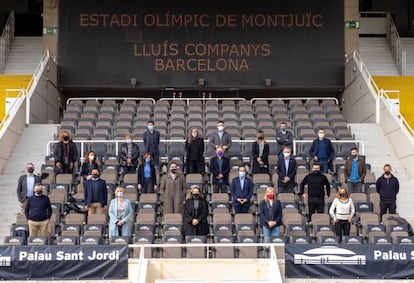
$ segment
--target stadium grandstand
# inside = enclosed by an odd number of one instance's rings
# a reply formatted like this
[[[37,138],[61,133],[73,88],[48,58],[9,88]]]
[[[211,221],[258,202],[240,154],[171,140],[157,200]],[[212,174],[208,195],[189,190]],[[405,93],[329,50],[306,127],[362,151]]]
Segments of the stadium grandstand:
[[[87,0],[2,0],[0,4],[0,185],[0,280],[16,282],[137,282],[141,283],[196,282],[379,282],[414,281],[414,213],[412,195],[414,179],[414,6],[411,0],[362,0],[218,1],[199,2],[186,0],[171,1]],[[127,236],[110,236],[110,214],[85,211],[86,182],[80,171],[90,151],[96,154],[101,179],[106,181],[106,207],[116,198],[119,186],[131,204],[131,217],[124,225],[130,229]],[[211,161],[216,151],[209,146],[221,120],[233,144],[224,154],[229,160],[229,183],[239,176],[239,168],[244,166],[254,186],[248,213],[236,213],[231,193],[216,192]],[[207,235],[185,235],[185,214],[169,208],[159,189],[167,182],[171,162],[177,165],[178,177],[184,179],[186,194],[178,203],[183,204],[197,185],[207,202]],[[308,200],[301,192],[300,184],[312,171],[313,157],[308,153],[322,128],[336,151],[325,175],[329,183],[322,213],[308,214]],[[29,222],[16,195],[19,177],[27,174],[27,165],[31,163],[53,208],[45,236],[29,235]],[[365,164],[366,174],[361,191],[349,194],[355,205],[349,236],[338,237],[329,210],[340,189],[347,187],[346,163],[355,147]],[[128,136],[139,147],[139,164],[144,164],[150,138],[145,138],[150,120],[159,134],[159,163],[155,167],[155,192],[145,193],[138,189],[139,169],[125,173],[122,147]],[[279,192],[278,160],[284,157],[276,137],[282,122],[293,135],[292,155],[296,163],[293,192]],[[274,188],[282,207],[280,234],[265,242],[260,205],[269,186]],[[386,163],[399,182],[395,213],[381,213],[384,200],[378,190],[377,180],[383,176]],[[189,172],[186,142],[195,127],[205,142],[200,173]],[[71,172],[58,169],[56,149],[63,132],[73,141],[78,155]],[[270,148],[266,173],[256,173],[252,146],[261,132]],[[150,177],[149,167],[145,167],[146,180]],[[125,154],[132,158],[131,148]]]

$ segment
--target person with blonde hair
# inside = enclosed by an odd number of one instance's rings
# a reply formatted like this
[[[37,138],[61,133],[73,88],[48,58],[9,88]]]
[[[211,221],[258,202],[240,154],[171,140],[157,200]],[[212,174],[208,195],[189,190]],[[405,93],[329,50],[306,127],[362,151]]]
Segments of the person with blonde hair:
[[[129,199],[124,198],[124,188],[118,186],[115,192],[115,198],[111,200],[108,212],[109,216],[109,237],[124,236],[130,237],[130,218],[132,214],[132,207]]]
[[[186,153],[186,173],[204,173],[204,141],[199,130],[196,128],[192,128],[189,132],[188,137],[185,143]]]
[[[264,197],[260,204],[259,211],[260,209],[260,223],[261,225],[265,243],[269,243],[270,237],[275,237],[280,235],[280,225],[282,225],[282,207],[280,201],[276,199],[276,195],[273,187],[268,187],[265,192]]]
[[[203,195],[198,185],[192,185],[190,191],[189,198],[185,202],[184,206],[183,225],[183,233],[185,236],[190,235],[207,235],[209,231],[209,225],[207,219],[209,211],[208,203],[203,197]]]
[[[55,171],[57,174],[61,173],[68,174],[72,174],[74,170],[79,157],[77,148],[75,144],[71,139],[70,133],[66,130],[62,130],[59,135],[59,142],[55,145],[54,149]]]
[[[335,225],[335,229],[336,235],[340,237],[340,241],[342,241],[342,236],[349,236],[352,219],[355,213],[355,208],[352,200],[349,196],[347,189],[343,188],[339,188],[337,192],[337,196],[332,203],[329,210],[329,213],[332,218]]]

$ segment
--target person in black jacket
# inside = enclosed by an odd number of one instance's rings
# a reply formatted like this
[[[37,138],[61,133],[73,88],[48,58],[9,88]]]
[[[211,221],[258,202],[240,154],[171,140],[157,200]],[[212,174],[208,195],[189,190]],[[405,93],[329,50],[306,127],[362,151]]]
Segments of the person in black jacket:
[[[257,139],[252,145],[252,174],[262,173],[266,173],[269,174],[269,164],[268,160],[269,152],[269,144],[267,144],[264,138],[264,134],[262,130],[257,133]]]
[[[282,225],[282,206],[279,200],[276,199],[276,196],[272,187],[268,187],[265,194],[263,199],[260,203],[259,212],[260,210],[260,222],[262,229],[265,244],[268,243],[270,238],[271,237],[280,236],[280,225]]]
[[[138,163],[139,154],[139,149],[138,145],[132,142],[132,136],[129,132],[125,136],[126,143],[122,144],[120,148],[119,154],[120,164],[122,172],[122,174],[132,173],[136,173],[136,171]]]
[[[376,180],[376,189],[380,196],[380,218],[382,222],[382,216],[387,213],[387,209],[390,214],[396,214],[396,198],[399,191],[399,181],[391,172],[392,169],[390,164],[385,164],[383,168],[384,170],[384,174]]]
[[[138,190],[142,193],[154,193],[157,189],[156,172],[154,164],[152,157],[150,153],[146,153],[143,158],[143,162],[139,165],[138,170]]]
[[[200,131],[196,128],[192,128],[185,143],[186,153],[186,173],[204,173],[204,141],[200,134]]]
[[[209,169],[212,176],[212,180],[213,190],[214,193],[227,193],[228,191],[229,180],[230,164],[230,160],[224,156],[224,152],[223,148],[219,146],[216,150],[216,156],[212,158],[211,157]]]
[[[55,171],[57,175],[61,173],[66,174],[72,174],[77,164],[79,156],[77,148],[75,144],[71,139],[68,131],[64,130],[60,132],[59,139],[60,140],[56,145],[54,149]]]
[[[93,169],[98,169],[99,167],[99,165],[97,161],[95,152],[93,151],[89,151],[85,156],[84,162],[82,163],[81,172],[81,176],[83,177],[83,181],[85,181],[91,179],[92,175],[92,173],[91,173]]]
[[[209,209],[207,201],[204,199],[200,189],[197,185],[191,186],[190,197],[186,200],[184,205],[183,226],[183,232],[184,236],[191,235],[207,235],[209,232],[209,225],[207,219]]]
[[[52,211],[51,203],[48,196],[43,195],[43,189],[42,184],[36,182],[34,190],[34,195],[29,198],[25,210],[25,216],[28,221],[29,231],[29,236],[48,236],[48,224],[50,217],[51,219]]]
[[[282,153],[284,158],[279,158],[277,165],[278,183],[278,187],[279,193],[293,193],[296,182],[295,180],[297,168],[296,160],[291,156],[291,149],[288,147],[284,147]]]
[[[300,185],[300,193],[304,199],[308,199],[308,206],[309,210],[308,215],[308,221],[311,222],[311,217],[314,212],[323,213],[324,211],[324,206],[325,194],[328,198],[330,195],[330,185],[328,180],[326,176],[320,173],[321,167],[319,163],[314,163],[312,166],[312,173],[308,174],[302,181]],[[308,193],[304,193],[305,184],[308,186]]]

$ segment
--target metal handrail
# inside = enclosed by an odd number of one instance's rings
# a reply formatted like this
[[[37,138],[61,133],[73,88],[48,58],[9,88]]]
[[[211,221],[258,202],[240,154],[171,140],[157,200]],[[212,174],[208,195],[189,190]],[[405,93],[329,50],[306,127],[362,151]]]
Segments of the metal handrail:
[[[10,52],[10,50],[14,40],[14,36],[15,22],[14,11],[11,11],[0,39],[0,73],[4,73],[6,62]]]
[[[405,76],[406,74],[406,52],[403,47],[398,31],[392,18],[390,13],[387,13],[387,39],[390,46],[393,58],[398,70],[399,74]]]
[[[71,101],[76,101],[81,100],[79,101],[88,100],[102,100],[100,101],[107,100],[125,100],[123,101],[132,100],[137,100],[135,101],[144,100],[148,100],[155,104],[156,100],[152,98],[142,97],[79,97],[75,98],[69,98],[66,102],[67,105],[69,105]]]
[[[252,105],[255,101],[261,101],[266,100],[264,101],[273,100],[304,100],[308,101],[309,100],[334,100],[337,106],[338,104],[339,106],[339,102],[337,98],[333,97],[289,97],[283,98],[277,97],[279,98],[266,97],[268,98],[255,98],[251,99],[251,101]]]

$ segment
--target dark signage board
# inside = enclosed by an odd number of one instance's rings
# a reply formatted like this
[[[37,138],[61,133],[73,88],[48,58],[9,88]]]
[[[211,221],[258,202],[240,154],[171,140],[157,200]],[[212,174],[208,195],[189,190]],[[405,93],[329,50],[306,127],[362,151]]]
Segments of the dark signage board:
[[[60,0],[59,5],[58,57],[58,82],[60,87],[109,87],[122,88],[131,87],[131,79],[136,79],[136,88],[153,89],[169,87],[182,88],[197,88],[203,82],[203,87],[217,88],[261,89],[266,87],[279,88],[342,88],[344,83],[344,0],[338,0],[255,0],[224,1],[212,0],[203,2],[183,0],[172,1],[148,0],[139,1],[121,0]]]
[[[116,245],[112,245],[80,246],[0,246],[0,280],[58,280],[103,279],[124,279],[128,278],[128,246]]]
[[[373,279],[414,279],[414,245],[359,245],[355,244],[351,245],[340,245],[336,246],[287,244],[285,248],[286,277],[303,278],[338,278]]]

